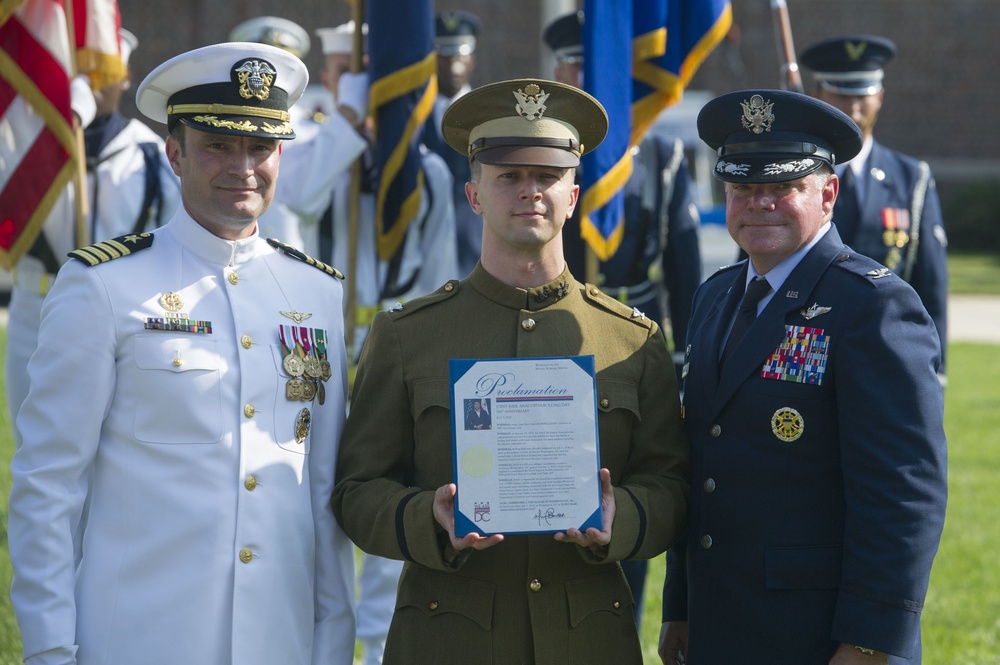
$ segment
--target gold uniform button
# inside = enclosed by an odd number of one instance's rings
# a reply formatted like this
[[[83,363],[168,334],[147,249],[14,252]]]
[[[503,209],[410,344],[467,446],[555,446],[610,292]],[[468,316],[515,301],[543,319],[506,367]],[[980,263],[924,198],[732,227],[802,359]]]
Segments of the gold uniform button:
[[[239,281],[238,274],[234,271],[230,271],[227,276],[228,281],[233,285],[236,285]]]
[[[524,330],[529,332],[533,330],[536,326],[536,322],[532,318],[528,318],[521,322],[521,326]]]
[[[245,547],[240,550],[239,555],[241,562],[245,563],[249,563],[253,558],[253,552],[249,547]]]
[[[618,601],[614,601],[613,604],[613,608],[616,609],[620,609],[620,602]]]
[[[590,295],[592,296],[596,296],[600,294],[600,290],[596,287],[592,287],[590,290]]]
[[[255,407],[251,404],[247,404],[244,408],[244,415],[248,418],[252,418],[255,413]]]
[[[429,603],[429,609],[433,611],[433,610],[437,610],[439,608],[439,604],[437,601],[433,601]]]
[[[180,357],[175,357],[172,362],[175,367],[179,367],[183,365],[183,361]]]
[[[449,292],[453,291],[455,287],[453,283],[449,282],[444,287],[445,292]],[[436,606],[436,603],[433,604]]]
[[[247,490],[253,492],[256,488],[258,483],[256,478],[252,474],[245,479],[244,485]]]
[[[537,579],[533,579],[529,584],[529,589],[533,592],[537,593],[537,592],[541,591],[542,587],[542,583]]]
[[[602,398],[600,401],[600,407],[603,408],[608,408],[610,404],[609,400],[606,398]]]
[[[252,338],[248,335],[243,335],[241,338],[241,345],[246,349],[250,349],[252,345]]]
[[[721,426],[717,424],[713,424],[709,430],[709,435],[714,438],[721,436],[722,430]]]

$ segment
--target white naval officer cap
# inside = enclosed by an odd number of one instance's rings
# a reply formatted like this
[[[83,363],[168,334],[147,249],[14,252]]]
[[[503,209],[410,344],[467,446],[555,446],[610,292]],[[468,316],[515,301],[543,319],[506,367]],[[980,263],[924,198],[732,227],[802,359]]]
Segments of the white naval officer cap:
[[[259,43],[229,42],[199,48],[176,56],[157,67],[139,85],[136,96],[137,107],[148,119],[167,124],[170,131],[178,122],[198,130],[213,133],[262,138],[295,139],[288,110],[300,97],[308,82],[308,70],[300,59],[286,50]]]

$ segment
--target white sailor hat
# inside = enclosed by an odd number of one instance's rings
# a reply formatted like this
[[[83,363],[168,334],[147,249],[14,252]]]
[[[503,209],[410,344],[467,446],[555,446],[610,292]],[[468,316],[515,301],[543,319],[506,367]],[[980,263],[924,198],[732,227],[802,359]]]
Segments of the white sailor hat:
[[[300,97],[308,82],[308,70],[301,60],[286,50],[259,43],[229,42],[199,48],[176,56],[154,69],[141,83],[136,94],[136,106],[148,118],[168,125],[171,130],[178,122],[204,132],[264,138],[295,139],[288,110]]]
[[[286,50],[300,58],[305,58],[309,52],[311,44],[308,32],[302,27],[290,20],[274,16],[263,16],[250,19],[234,27],[229,35],[229,41],[236,42],[253,42],[270,45]]]
[[[579,165],[581,155],[597,147],[606,136],[608,125],[607,112],[596,99],[576,87],[552,81],[535,79],[515,79],[481,86],[462,96],[448,107],[442,119],[442,132],[447,143],[457,151],[483,163],[494,165],[530,165],[571,168]]]
[[[138,46],[139,42],[137,37],[130,31],[124,28],[119,28],[119,41],[121,60],[127,67],[131,55]]]
[[[353,53],[353,42],[356,23],[352,20],[333,28],[319,28],[315,30],[316,35],[321,39],[322,51],[324,55],[349,54]],[[367,41],[368,27],[367,23],[362,23],[362,44],[363,52],[367,53]]]

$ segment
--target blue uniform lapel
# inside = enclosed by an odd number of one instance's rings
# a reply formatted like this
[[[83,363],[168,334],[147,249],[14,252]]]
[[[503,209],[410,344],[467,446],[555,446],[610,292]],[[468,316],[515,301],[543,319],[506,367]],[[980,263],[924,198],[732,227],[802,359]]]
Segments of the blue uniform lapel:
[[[721,373],[714,401],[713,415],[719,413],[740,386],[760,370],[761,366],[786,335],[786,321],[789,314],[809,306],[808,300],[826,269],[843,251],[844,247],[836,228],[832,227],[819,243],[810,250],[777,291],[743,338]],[[716,324],[725,327],[724,322]]]

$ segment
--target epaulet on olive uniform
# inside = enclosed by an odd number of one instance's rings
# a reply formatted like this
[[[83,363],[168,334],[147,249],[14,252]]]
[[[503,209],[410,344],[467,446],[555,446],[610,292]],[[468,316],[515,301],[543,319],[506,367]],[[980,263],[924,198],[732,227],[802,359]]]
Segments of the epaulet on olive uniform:
[[[653,322],[642,312],[636,308],[627,306],[615,298],[605,293],[597,287],[591,284],[585,284],[583,292],[584,298],[589,302],[596,305],[609,312],[617,315],[631,322],[648,329],[651,328]]]
[[[267,241],[270,245],[282,251],[286,254],[318,269],[333,277],[343,280],[345,277],[339,270],[325,263],[311,257],[294,247],[273,238],[268,238]]]
[[[393,319],[397,319],[401,317],[406,316],[429,306],[445,301],[458,293],[460,285],[460,280],[454,279],[447,282],[434,292],[420,297],[406,303],[405,305],[398,303],[387,311]]]
[[[68,256],[77,260],[90,267],[116,259],[151,247],[154,238],[152,233],[139,233],[126,235],[93,244],[70,252]]]

